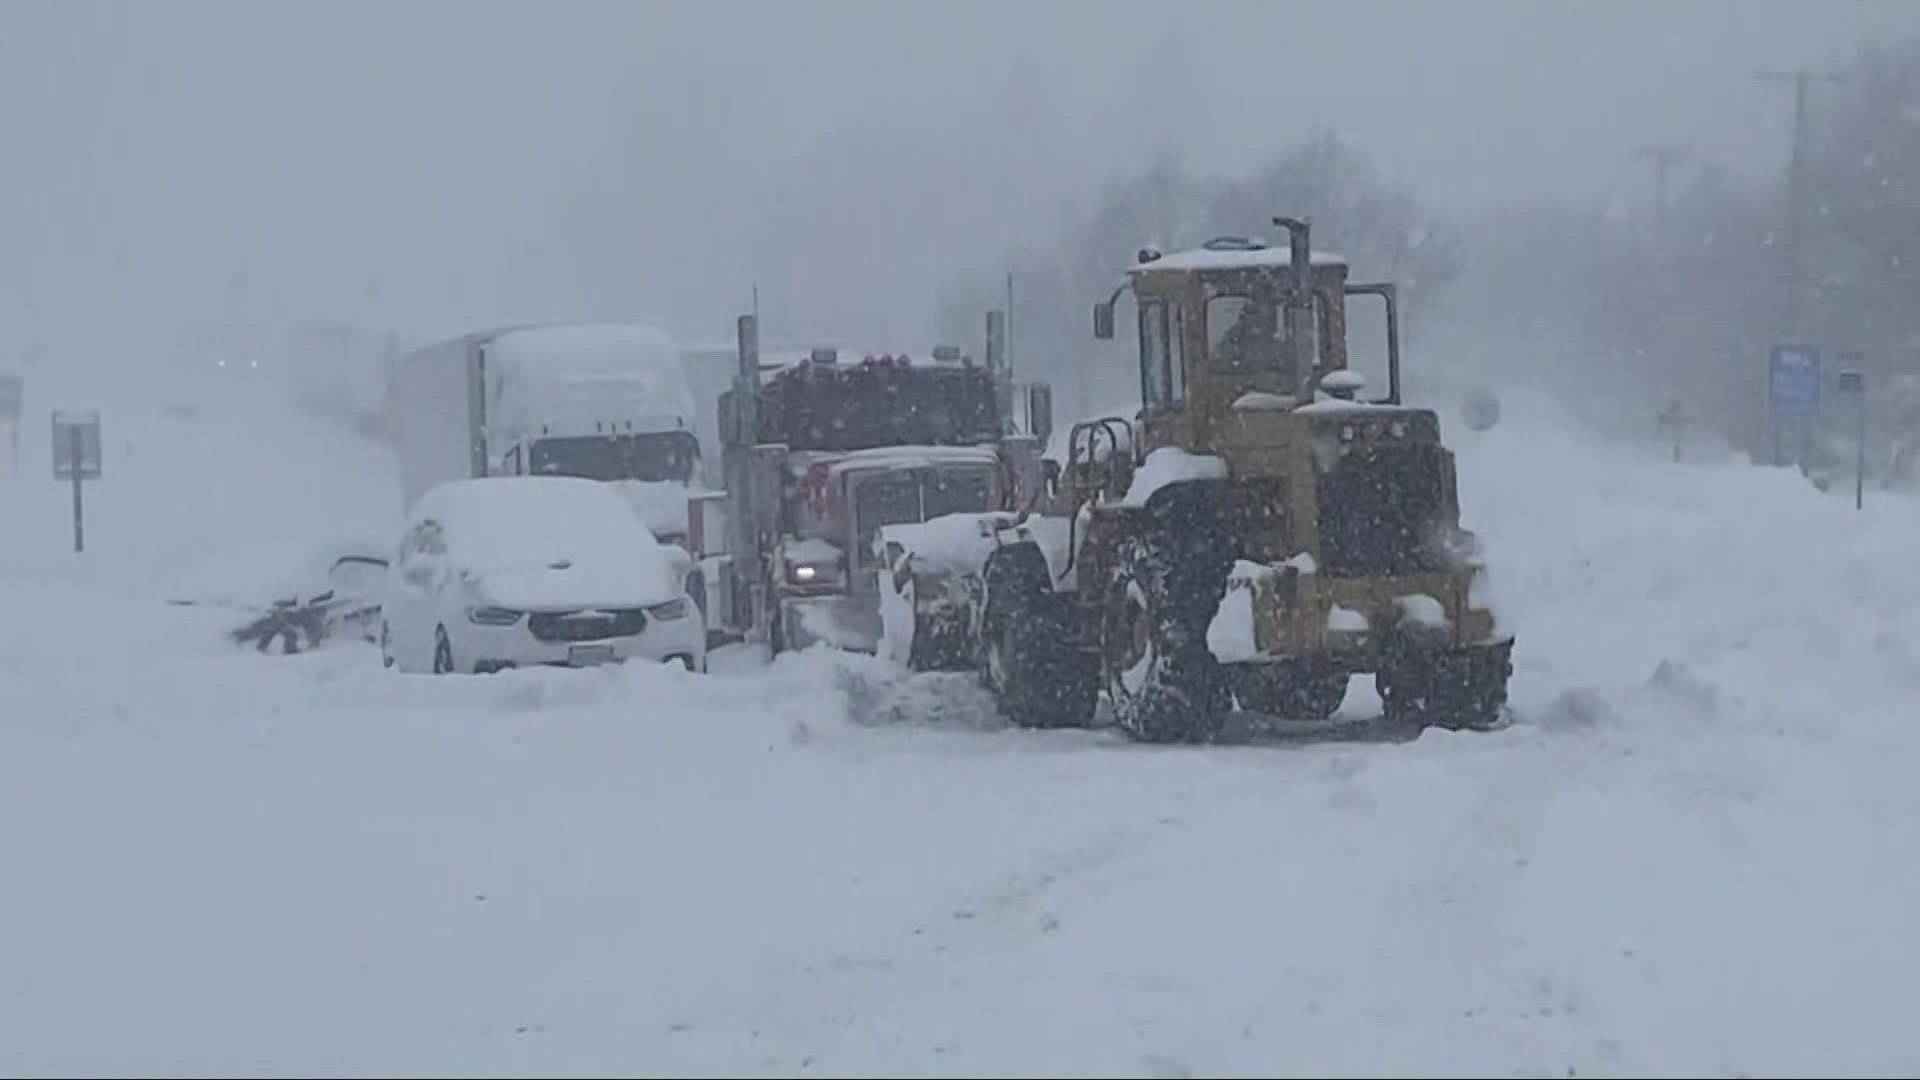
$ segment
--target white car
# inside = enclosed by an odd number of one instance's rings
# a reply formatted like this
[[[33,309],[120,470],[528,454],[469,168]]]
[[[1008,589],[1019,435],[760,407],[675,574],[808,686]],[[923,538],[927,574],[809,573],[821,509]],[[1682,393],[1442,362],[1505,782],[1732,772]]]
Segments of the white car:
[[[701,611],[686,591],[691,559],[682,548],[660,544],[618,492],[598,481],[558,476],[519,476],[450,481],[428,491],[414,506],[389,571],[383,597],[380,642],[384,662],[403,671],[486,672],[527,665],[590,665],[639,658],[706,670],[706,633]]]

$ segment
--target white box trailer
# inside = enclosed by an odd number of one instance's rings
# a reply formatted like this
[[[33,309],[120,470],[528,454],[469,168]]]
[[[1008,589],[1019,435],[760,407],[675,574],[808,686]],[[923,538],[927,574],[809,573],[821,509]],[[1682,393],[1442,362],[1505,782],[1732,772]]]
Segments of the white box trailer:
[[[398,459],[404,503],[409,506],[434,485],[450,479],[529,474],[571,475],[618,483],[657,534],[669,542],[685,539],[688,495],[704,481],[694,401],[673,339],[649,325],[617,324],[539,324],[481,331],[419,347],[395,358],[388,371],[386,408],[390,440]]]
[[[398,463],[404,507],[409,508],[427,491],[443,481],[489,475],[485,418],[483,346],[492,334],[473,334],[424,346],[395,357],[388,369],[385,409],[388,418],[387,433]]]

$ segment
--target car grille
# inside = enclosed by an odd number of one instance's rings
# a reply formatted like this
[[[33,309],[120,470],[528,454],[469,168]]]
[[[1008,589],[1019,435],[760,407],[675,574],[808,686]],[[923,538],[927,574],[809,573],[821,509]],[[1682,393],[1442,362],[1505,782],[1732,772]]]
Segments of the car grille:
[[[529,629],[536,639],[546,642],[582,642],[637,635],[646,627],[647,618],[644,609],[593,609],[571,612],[544,612],[530,614]]]

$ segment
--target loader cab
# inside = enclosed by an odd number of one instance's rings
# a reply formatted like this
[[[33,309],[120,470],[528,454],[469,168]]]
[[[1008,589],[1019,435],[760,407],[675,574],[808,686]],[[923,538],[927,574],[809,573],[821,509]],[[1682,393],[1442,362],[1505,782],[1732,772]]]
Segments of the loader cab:
[[[1221,237],[1190,251],[1165,254],[1142,249],[1125,285],[1095,309],[1095,338],[1111,340],[1114,336],[1114,306],[1121,291],[1134,292],[1141,401],[1139,453],[1163,446],[1211,447],[1222,418],[1240,409],[1289,410],[1312,401],[1329,373],[1346,370],[1347,299],[1368,293],[1386,301],[1389,328],[1397,318],[1390,285],[1349,285],[1346,261],[1327,252],[1296,252],[1237,237]],[[1387,387],[1369,387],[1368,400],[1398,403],[1397,329],[1390,329],[1392,373]],[[1311,320],[1289,314],[1304,299],[1311,300]],[[1298,256],[1308,265],[1304,286],[1295,268]]]

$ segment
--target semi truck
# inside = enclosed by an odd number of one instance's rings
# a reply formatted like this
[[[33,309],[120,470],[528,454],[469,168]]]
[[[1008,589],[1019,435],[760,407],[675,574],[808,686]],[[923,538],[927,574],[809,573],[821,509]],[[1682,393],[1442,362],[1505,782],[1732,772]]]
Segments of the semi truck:
[[[724,459],[724,449],[720,440],[717,407],[720,398],[733,384],[737,375],[737,341],[680,339],[675,343],[696,402],[700,408],[695,427],[700,443],[703,461],[714,467]],[[816,347],[831,346],[830,342],[764,340],[760,346],[762,368],[769,371],[785,366],[791,366],[807,358]]]
[[[445,480],[502,475],[560,475],[584,477],[617,485],[658,539],[697,552],[701,538],[689,535],[689,502],[705,485],[694,400],[674,340],[660,329],[639,323],[543,323],[487,329],[417,347],[395,358],[388,368],[385,410],[389,440],[397,457],[405,506]]]
[[[1042,382],[1023,387],[1025,431],[1015,418],[1014,389],[1004,351],[1004,317],[990,312],[984,366],[955,346],[941,346],[916,356],[892,353],[853,355],[823,346],[796,360],[767,361],[759,346],[757,321],[750,315],[739,318],[736,383],[720,396],[718,419],[726,473],[726,550],[711,620],[776,653],[815,645],[881,655],[920,668],[941,667],[940,646],[961,632],[945,618],[954,608],[938,596],[922,594],[908,617],[923,626],[911,656],[893,654],[883,607],[897,589],[883,574],[886,529],[957,513],[1011,510],[1037,496],[1043,469],[1041,451],[1051,430],[1051,390]]]

